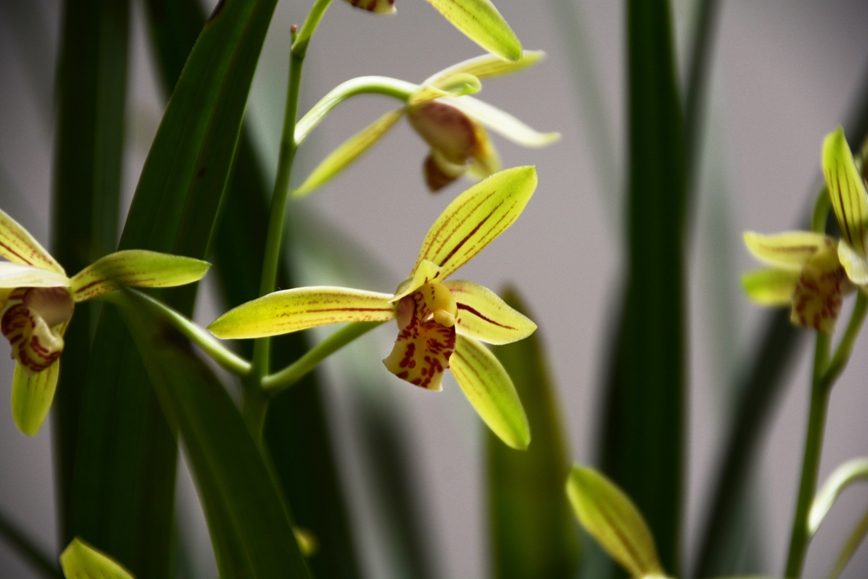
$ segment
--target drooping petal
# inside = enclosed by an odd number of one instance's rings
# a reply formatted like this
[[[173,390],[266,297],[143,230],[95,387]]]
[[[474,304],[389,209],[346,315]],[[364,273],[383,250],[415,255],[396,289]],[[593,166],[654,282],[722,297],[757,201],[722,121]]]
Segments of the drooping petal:
[[[526,449],[530,442],[530,429],[525,413],[511,380],[496,357],[477,341],[458,335],[455,344],[455,350],[450,360],[451,370],[464,393],[477,412],[490,429],[509,446],[518,449]]]
[[[321,286],[300,288],[275,292],[236,307],[215,320],[207,327],[215,336],[225,339],[253,338],[285,334],[331,323],[385,321],[394,318],[396,308],[390,301],[393,295],[346,288]]]
[[[458,334],[485,342],[500,345],[523,339],[533,333],[537,327],[534,322],[505,303],[497,294],[485,287],[468,281],[456,280],[443,282],[443,286],[447,287],[457,302],[458,315],[456,322]]]
[[[379,140],[403,115],[403,109],[397,109],[387,113],[370,125],[346,141],[325,158],[299,187],[291,193],[294,198],[303,197],[333,178],[350,165]]]
[[[450,361],[455,345],[456,336],[455,327],[446,327],[434,320],[421,321],[414,316],[409,323],[400,331],[390,354],[382,361],[387,369],[398,377],[417,386],[439,392],[442,388],[442,378],[444,371],[450,367]],[[406,296],[402,303],[413,298]]]
[[[60,360],[56,360],[49,367],[42,371],[34,374],[28,374],[20,363],[16,363],[12,383],[12,396],[11,403],[13,418],[15,423],[21,432],[29,436],[36,435],[44,421],[51,407],[60,371]]]
[[[0,288],[35,287],[69,287],[70,281],[65,274],[43,269],[33,266],[10,262],[0,262]]]
[[[791,321],[795,324],[811,328],[829,334],[833,333],[842,303],[842,297],[845,289],[852,289],[844,271],[839,262],[834,247],[820,251],[810,258],[803,268],[792,299]]]
[[[545,52],[536,50],[524,50],[520,59],[513,61],[507,60],[495,55],[487,54],[460,62],[435,74],[424,81],[422,85],[431,85],[443,88],[442,84],[447,83],[450,78],[460,73],[469,74],[479,79],[509,74],[523,69],[536,63],[545,57]]]
[[[800,271],[809,258],[814,255],[823,248],[834,247],[835,240],[827,236],[816,233],[798,231],[769,235],[763,235],[752,232],[745,232],[742,237],[748,249],[759,260],[776,267],[793,271]]]
[[[848,244],[845,240],[841,240],[838,245],[838,257],[847,275],[851,282],[857,285],[864,285],[868,284],[868,261],[864,255],[861,255]]]
[[[510,61],[515,61],[520,59],[522,55],[521,43],[507,23],[489,0],[428,0],[441,14],[463,33],[483,48]]]
[[[60,555],[60,562],[66,579],[134,579],[133,575],[118,563],[109,557],[80,539],[76,537]]]
[[[192,258],[145,250],[124,250],[104,256],[75,275],[71,280],[71,287],[76,301],[84,301],[123,287],[137,287],[160,288],[184,285],[198,281],[204,277],[210,267],[208,262]]]
[[[757,270],[744,274],[741,279],[743,287],[750,298],[759,304],[772,306],[789,304],[793,297],[801,272],[772,268]]]
[[[350,4],[355,7],[375,13],[380,14],[393,14],[396,10],[394,6],[394,0],[345,0]]]
[[[435,277],[441,281],[476,255],[512,224],[519,216],[535,190],[537,183],[536,169],[528,166],[503,170],[472,186],[453,200],[435,222],[425,237],[411,276],[426,260],[441,268]]]
[[[442,101],[458,109],[490,130],[517,144],[527,147],[541,147],[546,146],[560,139],[560,133],[555,132],[543,133],[535,130],[513,116],[489,104],[469,96],[459,98],[443,97]]]
[[[868,198],[863,180],[856,168],[850,148],[846,141],[843,131],[840,127],[825,137],[823,148],[823,168],[832,206],[837,218],[844,240],[862,257],[866,257],[866,231],[868,231]]]
[[[0,255],[12,262],[21,264],[30,265],[45,270],[65,275],[63,268],[22,226],[0,209]]]

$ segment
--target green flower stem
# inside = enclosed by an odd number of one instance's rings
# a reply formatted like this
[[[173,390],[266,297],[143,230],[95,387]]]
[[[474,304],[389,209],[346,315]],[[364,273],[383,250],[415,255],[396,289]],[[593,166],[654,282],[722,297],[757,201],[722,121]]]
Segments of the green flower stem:
[[[332,354],[383,323],[384,322],[357,322],[345,325],[318,344],[296,361],[278,372],[264,377],[262,381],[262,388],[271,395],[275,395],[292,386],[316,367],[319,363]]]
[[[808,425],[800,486],[792,532],[785,576],[789,578],[797,578],[801,576],[805,555],[810,538],[808,520],[811,505],[816,489],[829,396],[832,387],[846,365],[852,352],[853,346],[868,312],[868,297],[860,291],[848,326],[834,356],[830,356],[830,335],[818,333],[817,338]]]
[[[325,117],[331,111],[341,103],[351,97],[362,94],[378,94],[392,97],[405,103],[415,91],[419,89],[418,85],[389,77],[373,76],[365,76],[348,80],[336,87],[326,95],[299,120],[295,129],[295,141],[297,147]]]

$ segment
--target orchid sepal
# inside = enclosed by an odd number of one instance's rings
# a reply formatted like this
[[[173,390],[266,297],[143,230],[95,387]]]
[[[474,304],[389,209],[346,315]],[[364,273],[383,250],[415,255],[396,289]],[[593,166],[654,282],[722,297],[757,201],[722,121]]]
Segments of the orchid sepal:
[[[520,41],[492,3],[488,0],[427,0],[436,9],[460,31],[483,48],[490,52],[510,61],[515,61],[520,59],[522,55],[522,49]]]
[[[60,360],[55,360],[46,370],[30,375],[21,364],[16,362],[12,382],[11,404],[13,419],[19,430],[27,436],[35,436],[44,422],[50,409],[56,389],[60,370]]]
[[[133,575],[121,565],[111,558],[83,541],[79,537],[75,537],[60,556],[60,562],[66,579],[88,579],[94,577],[99,577],[103,579],[134,579]]]
[[[442,283],[456,299],[458,314],[456,324],[461,335],[495,345],[501,345],[524,339],[533,333],[538,328],[534,322],[504,302],[497,294],[481,285],[462,280],[450,280]]]
[[[43,270],[65,275],[65,271],[59,264],[26,229],[4,212],[0,211],[0,255],[11,262],[21,264],[33,266]]]
[[[846,273],[850,281],[854,284],[861,286],[868,285],[868,259],[857,251],[848,243],[845,240],[841,240],[838,245],[838,258]]]
[[[767,306],[786,305],[791,301],[802,272],[775,268],[763,268],[743,274],[741,278],[743,289],[754,302]]]
[[[856,167],[851,150],[845,139],[843,129],[839,127],[824,138],[822,160],[824,174],[829,192],[830,201],[840,227],[843,240],[852,248],[853,252],[864,259],[868,256],[866,249],[866,233],[868,233],[868,197],[863,179]]]

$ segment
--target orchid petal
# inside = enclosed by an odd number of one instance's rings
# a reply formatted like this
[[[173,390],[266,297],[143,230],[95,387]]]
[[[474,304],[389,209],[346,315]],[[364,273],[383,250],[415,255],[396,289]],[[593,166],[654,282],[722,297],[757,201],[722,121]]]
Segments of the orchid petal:
[[[345,0],[352,6],[378,14],[387,15],[395,13],[394,0]]]
[[[794,324],[812,328],[818,331],[830,334],[834,332],[835,324],[840,312],[844,290],[850,287],[844,270],[841,266],[833,247],[819,251],[808,260],[803,268],[792,298],[791,320]]]
[[[60,555],[60,562],[66,579],[90,579],[98,577],[102,579],[134,579],[133,575],[118,563],[109,557],[80,539],[76,537]]]
[[[75,275],[70,282],[76,302],[87,300],[122,287],[139,287],[160,288],[184,285],[198,281],[204,277],[210,267],[209,263],[197,259],[145,250],[124,250],[104,256]]]
[[[838,257],[845,270],[847,275],[851,282],[857,285],[864,285],[868,284],[868,261],[864,255],[861,255],[844,240],[838,243]]]
[[[443,88],[442,83],[448,83],[448,79],[455,75],[465,73],[480,79],[504,75],[519,71],[536,63],[545,57],[545,53],[541,51],[523,51],[521,58],[515,61],[507,60],[495,55],[488,54],[472,58],[456,64],[439,72],[425,80],[422,84],[435,86]]]
[[[390,301],[395,304],[402,298],[412,293],[425,284],[436,279],[442,279],[444,276],[440,267],[428,260],[421,260],[414,269],[410,277],[403,281],[398,287],[395,294]]]
[[[459,30],[483,48],[510,61],[520,60],[522,54],[521,44],[515,34],[492,3],[488,0],[427,0],[436,9]]]
[[[500,345],[523,339],[533,333],[537,327],[534,322],[505,303],[497,294],[485,287],[468,281],[457,280],[444,282],[443,285],[448,288],[457,302],[458,316],[456,322],[458,334],[485,342]]]
[[[770,235],[763,235],[752,232],[745,232],[742,236],[747,247],[754,256],[761,261],[774,266],[792,271],[800,271],[808,259],[823,248],[833,246],[835,242],[832,238],[818,233],[796,231]]]
[[[442,374],[450,367],[450,359],[456,344],[456,327],[445,327],[433,319],[424,321],[414,317],[410,323],[400,331],[390,354],[383,362],[387,369],[398,377],[412,384],[433,391],[441,391]]]
[[[501,364],[491,352],[475,340],[458,335],[455,344],[455,350],[450,360],[450,367],[457,381],[464,393],[479,415],[493,432],[510,447],[518,449],[526,449],[530,443],[530,430],[526,415],[511,380]]]
[[[757,270],[743,274],[741,279],[743,288],[751,299],[759,304],[772,306],[789,304],[792,298],[801,272],[772,268]]]
[[[65,275],[63,268],[33,237],[29,232],[4,212],[0,209],[0,255],[14,263],[24,264],[60,274]]]
[[[440,100],[460,110],[486,127],[515,143],[527,147],[542,147],[550,144],[560,139],[560,133],[555,132],[543,133],[535,130],[513,116],[489,104],[469,96],[459,98],[445,97]]]
[[[10,262],[0,262],[0,288],[35,287],[69,287],[70,281],[65,274],[47,270],[33,266]]]
[[[14,421],[21,432],[29,436],[36,435],[44,421],[51,407],[60,371],[60,361],[56,360],[49,367],[40,372],[30,375],[20,363],[16,363],[12,383],[11,407]]]
[[[430,261],[441,268],[436,277],[427,281],[442,280],[471,259],[508,228],[518,217],[533,194],[537,184],[537,175],[534,167],[528,166],[503,170],[472,186],[453,200],[435,222],[425,237],[411,277],[425,260]]]
[[[832,206],[841,230],[842,236],[858,255],[866,258],[866,231],[868,231],[868,197],[863,180],[856,168],[850,148],[846,141],[843,131],[840,127],[825,137],[823,145],[823,168]]]
[[[351,164],[382,137],[403,115],[403,109],[397,109],[387,113],[370,125],[346,141],[325,158],[313,171],[299,188],[291,193],[292,197],[297,198],[303,197],[332,179]]]
[[[293,289],[275,292],[236,307],[215,320],[208,328],[215,336],[225,339],[254,338],[285,334],[332,323],[386,321],[395,317],[395,308],[390,302],[392,295],[347,288],[319,286]]]
[[[665,576],[658,556],[653,536],[640,512],[627,495],[603,475],[590,468],[574,466],[567,481],[567,495],[581,524],[609,555],[625,568],[632,578],[659,577]]]
[[[410,96],[406,103],[410,106],[419,105],[433,100],[439,98],[451,96],[456,97],[478,93],[482,87],[480,80],[476,77],[470,74],[459,72],[443,78],[438,85],[428,84],[424,84]]]

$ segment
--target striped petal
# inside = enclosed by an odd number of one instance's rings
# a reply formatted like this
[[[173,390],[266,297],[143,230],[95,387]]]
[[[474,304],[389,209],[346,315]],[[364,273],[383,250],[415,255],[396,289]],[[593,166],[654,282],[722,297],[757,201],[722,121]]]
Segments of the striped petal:
[[[856,253],[864,258],[866,254],[866,230],[868,230],[868,198],[863,180],[856,168],[850,148],[846,141],[842,127],[838,128],[825,138],[823,146],[823,168],[833,209],[836,215],[843,237]]]
[[[63,268],[22,226],[0,209],[0,255],[12,262],[21,264],[30,265],[45,270],[65,275]]]
[[[69,287],[70,281],[65,274],[53,271],[46,270],[33,266],[10,262],[0,262],[0,288],[37,287]]]
[[[835,240],[822,234],[797,231],[799,232],[789,232],[773,235],[763,235],[752,232],[745,232],[742,236],[747,247],[754,256],[761,261],[774,266],[792,271],[800,271],[809,258],[814,255],[823,248],[834,247]]]
[[[299,187],[291,193],[292,197],[297,198],[303,197],[332,179],[349,166],[380,139],[404,114],[403,109],[397,109],[387,113],[370,125],[346,141],[325,158]]]
[[[456,280],[441,284],[449,289],[456,301],[458,313],[456,324],[458,333],[484,342],[500,345],[520,340],[532,334],[538,328],[534,322],[505,303],[497,294],[485,287],[468,281]]]
[[[513,61],[520,59],[522,55],[521,43],[507,23],[489,0],[428,0],[437,10],[459,30],[479,45],[488,51],[508,60]]]
[[[395,306],[390,303],[392,295],[345,288],[321,286],[300,288],[275,292],[236,307],[213,322],[208,328],[217,337],[227,339],[254,338],[284,334],[331,323],[385,321],[395,317]]]
[[[542,133],[530,127],[513,116],[489,104],[469,96],[459,98],[445,97],[441,101],[453,106],[494,132],[515,143],[527,147],[542,147],[550,144],[560,139],[560,134],[556,132]]]
[[[523,408],[510,378],[496,357],[476,340],[457,335],[455,345],[455,350],[449,362],[452,372],[464,393],[479,415],[493,432],[510,447],[518,449],[526,449],[530,442],[530,428]]]
[[[60,562],[66,579],[91,579],[95,578],[106,579],[134,579],[133,575],[118,563],[109,557],[80,539],[76,537],[60,555]]]
[[[864,285],[868,284],[868,261],[865,256],[860,254],[843,239],[838,245],[838,257],[845,270],[847,275],[851,282],[857,285]]]
[[[60,371],[60,359],[56,361],[43,371],[30,375],[20,363],[16,363],[12,383],[12,394],[11,403],[13,418],[15,423],[21,432],[29,436],[36,435],[44,421],[51,407]]]
[[[425,80],[422,84],[436,86],[443,89],[443,84],[448,84],[448,79],[459,74],[468,74],[480,79],[509,74],[521,70],[538,62],[545,57],[545,53],[541,51],[523,51],[521,58],[514,61],[506,60],[496,55],[488,54],[472,58],[456,64],[439,72]]]
[[[472,186],[454,199],[435,222],[424,239],[416,264],[411,273],[411,278],[424,261],[429,261],[440,268],[435,278],[442,280],[471,259],[508,228],[519,216],[535,190],[537,183],[536,168],[529,166],[503,170]]]
[[[197,259],[144,250],[124,250],[104,256],[71,278],[71,286],[75,301],[84,301],[123,287],[139,287],[160,288],[184,285],[198,281],[204,277],[210,267],[209,263]]]
[[[773,268],[767,268],[753,271],[742,275],[741,279],[743,287],[750,298],[759,304],[772,306],[789,304],[792,299],[800,276],[800,272]]]

